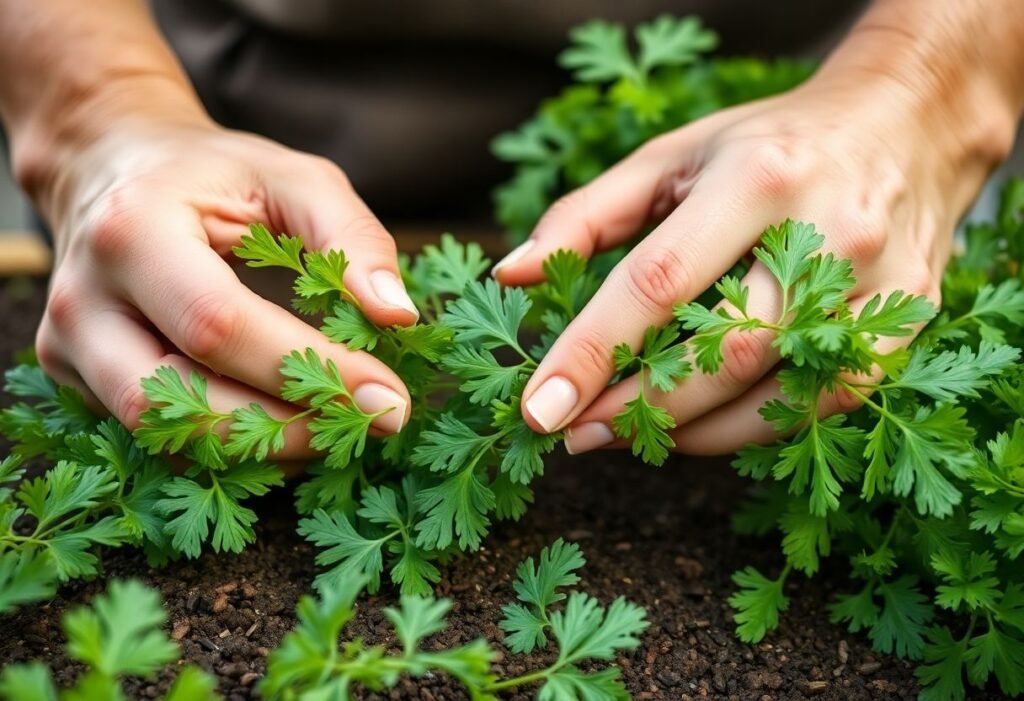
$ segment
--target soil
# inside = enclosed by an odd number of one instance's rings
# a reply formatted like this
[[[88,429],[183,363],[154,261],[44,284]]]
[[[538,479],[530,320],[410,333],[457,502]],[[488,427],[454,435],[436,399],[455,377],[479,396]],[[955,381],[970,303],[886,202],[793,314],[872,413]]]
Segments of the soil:
[[[512,599],[511,582],[517,564],[560,536],[579,543],[588,559],[580,587],[606,601],[621,594],[646,607],[651,624],[639,649],[617,661],[635,699],[715,699],[771,701],[790,699],[915,699],[917,693],[912,664],[873,653],[867,640],[828,623],[825,603],[844,582],[841,567],[811,581],[794,577],[788,592],[793,602],[779,629],[759,645],[747,646],[735,639],[727,598],[733,590],[729,575],[749,563],[773,573],[781,564],[776,541],[736,537],[729,528],[729,516],[746,487],[724,460],[677,459],[659,469],[647,469],[625,454],[599,454],[580,459],[554,458],[537,486],[535,505],[520,522],[498,525],[481,550],[447,565],[437,593],[454,599],[449,628],[427,645],[448,646],[480,637],[501,642],[500,606]],[[95,582],[68,584],[50,603],[28,607],[0,621],[0,664],[41,658],[55,669],[58,683],[68,684],[81,670],[62,655],[61,613],[101,592],[110,577],[137,577],[161,591],[169,612],[168,631],[181,645],[183,658],[215,673],[226,700],[258,699],[253,687],[264,671],[266,654],[294,624],[293,609],[298,597],[309,591],[315,571],[312,549],[295,534],[295,515],[288,492],[281,490],[259,502],[258,542],[238,556],[207,555],[158,570],[148,568],[140,554],[127,549],[111,552],[105,559],[105,575]],[[0,281],[0,354],[6,367],[12,352],[30,344],[41,309],[41,282]],[[467,698],[458,685],[437,676],[403,683],[392,692],[359,696],[366,699],[445,701]],[[372,642],[395,644],[381,609],[393,602],[392,594],[364,599],[349,633]],[[157,698],[175,675],[172,667],[152,681],[132,680],[126,685],[130,698]],[[516,675],[541,665],[542,659],[507,655],[496,666],[499,674]],[[508,698],[526,701],[533,689]]]

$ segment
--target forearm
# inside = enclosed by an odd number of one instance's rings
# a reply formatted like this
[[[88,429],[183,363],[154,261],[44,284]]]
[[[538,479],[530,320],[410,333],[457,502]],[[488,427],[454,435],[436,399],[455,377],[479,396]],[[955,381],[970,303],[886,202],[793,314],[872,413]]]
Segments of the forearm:
[[[48,190],[60,166],[62,154],[94,141],[116,121],[159,114],[163,119],[204,120],[206,116],[184,73],[158,31],[143,0],[46,0],[42,1],[0,0],[0,116],[11,138],[14,167],[19,182],[37,199],[50,197]]]
[[[825,64],[814,80],[821,84],[834,84],[837,88],[882,77],[908,108],[908,118],[915,120],[917,128],[931,135],[950,170],[950,177],[965,183],[965,193],[1010,151],[1024,105],[1024,4],[1018,0],[876,0]],[[891,119],[891,114],[879,114],[880,119]]]

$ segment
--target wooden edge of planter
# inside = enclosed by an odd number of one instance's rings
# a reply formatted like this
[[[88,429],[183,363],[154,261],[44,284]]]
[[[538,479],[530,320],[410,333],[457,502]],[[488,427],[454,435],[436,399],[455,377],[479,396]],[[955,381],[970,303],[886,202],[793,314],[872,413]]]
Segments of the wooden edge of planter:
[[[49,273],[52,263],[52,252],[45,242],[36,232],[20,231],[0,231],[0,277],[25,276],[41,276]]]

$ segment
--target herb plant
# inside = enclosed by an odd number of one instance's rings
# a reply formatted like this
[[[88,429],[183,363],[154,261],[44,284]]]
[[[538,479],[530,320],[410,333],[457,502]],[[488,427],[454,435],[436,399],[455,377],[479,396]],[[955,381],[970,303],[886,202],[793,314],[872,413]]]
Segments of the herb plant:
[[[68,656],[85,666],[86,670],[71,688],[59,691],[49,669],[40,662],[7,666],[0,674],[0,701],[120,701],[127,698],[120,683],[127,677],[154,678],[159,671],[179,658],[177,646],[159,629],[167,616],[161,605],[158,593],[136,581],[114,581],[106,593],[98,596],[92,606],[71,610],[63,616],[63,626],[68,639],[66,650]],[[163,701],[217,701],[214,679],[196,666],[182,667]]]
[[[557,653],[550,665],[520,676],[502,679],[491,670],[499,653],[483,638],[455,648],[429,651],[420,648],[425,639],[443,630],[451,601],[430,596],[402,595],[397,607],[384,609],[400,647],[399,651],[355,639],[339,643],[344,627],[356,616],[356,600],[369,582],[366,576],[353,568],[324,586],[319,597],[304,596],[297,605],[297,625],[268,656],[266,674],[258,689],[267,701],[291,701],[301,699],[349,699],[357,688],[376,692],[396,685],[401,676],[417,677],[440,672],[462,683],[474,701],[497,701],[500,693],[529,685],[536,686],[538,701],[628,700],[629,695],[613,665],[597,671],[582,671],[578,664],[613,660],[618,652],[636,648],[647,623],[643,609],[619,597],[606,608],[582,591],[559,591],[580,581],[576,571],[586,564],[577,545],[559,540],[543,550],[536,565],[531,557],[519,567],[514,585],[519,598],[533,609],[529,611],[519,604],[507,605],[501,627],[511,633],[506,643],[515,653],[548,647],[547,632],[556,642]],[[66,654],[88,668],[71,688],[59,691],[49,669],[40,662],[7,666],[0,674],[0,701],[119,701],[125,698],[121,683],[127,677],[153,678],[163,667],[178,660],[178,649],[159,628],[167,620],[157,592],[135,581],[116,581],[90,606],[69,611],[62,620],[68,639]],[[163,701],[218,701],[215,680],[197,667],[185,666],[179,673]]]
[[[357,408],[336,367],[306,348],[282,358],[283,396],[303,407],[293,419],[277,420],[255,405],[224,414],[209,407],[204,378],[162,369],[143,384],[151,405],[134,436],[111,420],[97,421],[72,389],[58,387],[30,363],[8,372],[7,388],[19,401],[0,415],[0,428],[18,452],[0,463],[0,612],[51,595],[60,581],[97,574],[100,547],[140,545],[155,563],[203,550],[238,551],[255,538],[250,500],[281,484],[281,472],[271,464],[289,422],[308,417],[313,447],[324,453],[295,492],[300,532],[319,547],[321,599],[303,604],[302,625],[277,655],[280,661],[306,650],[314,661],[329,657],[359,589],[378,590],[386,575],[406,597],[429,595],[440,576],[438,561],[479,547],[495,520],[521,518],[532,500],[531,485],[560,436],[534,435],[519,415],[520,394],[537,361],[596,290],[607,264],[560,251],[545,262],[546,282],[529,290],[507,289],[481,277],[489,265],[478,245],[462,246],[449,236],[403,265],[406,284],[424,318],[409,328],[376,328],[344,285],[344,253],[304,251],[301,239],[254,226],[234,253],[253,266],[283,268],[295,275],[295,311],[309,316],[331,340],[371,353],[393,368],[411,390],[413,415],[402,433],[382,440],[368,434],[374,416]],[[615,348],[616,379],[639,373],[641,390],[612,424],[643,461],[660,465],[672,448],[672,418],[647,395],[650,389],[671,390],[694,370],[717,372],[726,335],[770,330],[781,359],[781,397],[761,410],[783,437],[776,445],[745,448],[733,464],[753,482],[750,501],[733,518],[740,533],[781,536],[781,567],[767,574],[748,566],[736,574],[732,599],[739,638],[755,643],[775,628],[789,604],[785,583],[796,575],[815,576],[825,565],[848,566],[852,587],[830,604],[831,619],[869,637],[877,650],[917,661],[925,701],[958,701],[992,681],[1011,696],[1024,692],[1024,592],[1018,560],[1024,548],[1024,331],[1024,180],[1007,185],[996,222],[968,225],[965,247],[944,274],[942,308],[902,291],[874,299],[856,314],[846,300],[855,283],[851,263],[820,252],[823,238],[811,224],[789,221],[767,229],[754,253],[775,278],[784,301],[779,319],[748,318],[740,275],[727,275],[697,301],[679,306],[669,327],[649,330],[639,350]],[[663,19],[638,28],[632,51],[621,28],[596,21],[578,29],[562,61],[581,82],[545,104],[535,119],[495,142],[496,154],[517,164],[516,177],[497,193],[498,217],[514,232],[526,232],[556,195],[591,178],[644,140],[714,109],[789,87],[808,73],[802,64],[702,59],[715,40],[694,21]],[[586,688],[564,676],[577,668],[571,629],[615,630],[616,604],[602,611],[591,598],[558,590],[575,582],[578,552],[559,543],[522,568],[503,625],[512,652],[531,652],[554,639],[562,643],[557,670],[537,673],[552,699]],[[400,656],[355,644],[344,647],[344,666],[298,668],[290,682],[282,665],[269,675],[264,692],[287,699],[286,685],[388,686],[396,674],[447,668],[483,699],[506,686],[486,675],[484,647],[423,654],[417,642],[442,624],[443,604],[411,598],[390,615],[406,647]],[[849,416],[820,416],[821,398],[837,392],[863,405]],[[39,478],[24,480],[23,460],[39,455],[57,466]],[[878,341],[903,338],[907,347],[882,354]],[[386,659],[365,673],[361,664]],[[713,306],[728,299],[734,312]]]
[[[575,572],[585,563],[577,545],[559,540],[541,552],[538,564],[531,558],[519,566],[514,587],[520,599],[532,609],[516,604],[507,605],[501,627],[510,633],[505,644],[516,653],[547,647],[549,634],[555,641],[558,653],[551,665],[517,677],[501,679],[490,668],[498,653],[482,638],[461,646],[437,651],[422,650],[422,640],[444,629],[450,601],[427,596],[403,595],[397,607],[384,609],[402,649],[395,653],[382,646],[369,646],[359,639],[344,642],[339,653],[338,642],[346,624],[355,616],[355,600],[369,580],[351,569],[322,587],[320,598],[304,597],[298,605],[299,626],[282,640],[280,647],[269,655],[267,673],[259,689],[269,701],[315,698],[347,699],[356,685],[375,692],[395,685],[402,674],[418,677],[439,671],[461,682],[474,701],[496,701],[500,693],[527,685],[539,685],[536,697],[539,701],[588,701],[592,699],[620,700],[630,698],[614,667],[585,672],[578,667],[579,663],[614,659],[617,651],[634,649],[647,625],[644,610],[620,597],[605,608],[587,594],[575,590],[567,594],[559,590],[580,581]]]
[[[813,71],[811,63],[784,59],[769,61],[746,58],[707,57],[718,45],[717,35],[703,26],[697,17],[677,18],[663,16],[635,28],[632,47],[623,26],[597,19],[575,28],[570,35],[572,45],[559,56],[560,65],[571,71],[576,83],[542,103],[536,115],[514,131],[498,136],[491,145],[495,156],[516,166],[514,176],[494,192],[496,217],[515,241],[525,238],[556,197],[589,181],[650,139],[720,109],[785,91],[803,81]]]

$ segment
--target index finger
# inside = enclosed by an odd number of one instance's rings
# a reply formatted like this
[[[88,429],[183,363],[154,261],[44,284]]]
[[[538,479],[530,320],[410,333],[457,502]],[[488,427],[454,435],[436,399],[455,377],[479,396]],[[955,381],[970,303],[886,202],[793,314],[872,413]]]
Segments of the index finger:
[[[724,166],[702,176],[682,204],[617,265],[592,300],[553,345],[524,390],[523,416],[534,430],[549,433],[560,429],[577,417],[602,392],[615,373],[612,359],[614,346],[624,342],[637,351],[648,326],[664,326],[671,318],[673,305],[691,300],[712,284],[751,249],[766,221],[774,220],[773,206],[753,184],[736,177],[737,170]]]
[[[144,238],[126,236],[120,255],[130,256],[133,266],[112,266],[114,281],[126,299],[151,321],[170,342],[192,359],[216,371],[269,394],[280,396],[284,378],[280,372],[283,357],[292,351],[312,348],[324,362],[333,361],[357,404],[366,412],[389,411],[376,419],[375,428],[391,433],[402,429],[411,407],[408,392],[395,372],[367,353],[350,351],[284,309],[254,293],[239,280],[229,265],[207,245],[196,221],[186,212],[161,211],[157,217],[138,223],[149,230]],[[192,230],[193,236],[181,236],[179,232]]]

